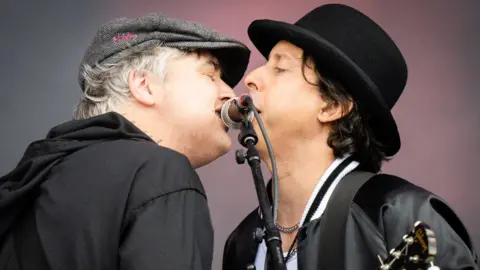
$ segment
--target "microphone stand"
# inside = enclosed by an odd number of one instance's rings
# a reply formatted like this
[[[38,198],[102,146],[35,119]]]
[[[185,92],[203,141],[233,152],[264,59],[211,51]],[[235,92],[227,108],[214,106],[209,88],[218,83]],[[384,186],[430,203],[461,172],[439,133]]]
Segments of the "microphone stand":
[[[272,213],[270,211],[270,206],[260,164],[260,160],[258,152],[255,147],[258,141],[258,138],[252,124],[248,119],[248,110],[242,108],[241,110],[244,116],[238,137],[238,139],[241,145],[247,148],[247,152],[246,154],[240,149],[236,151],[236,160],[238,164],[243,164],[246,158],[251,169],[258,198],[260,207],[265,223],[265,233],[258,229],[254,234],[254,238],[261,241],[263,237],[266,243],[268,251],[271,254],[273,270],[286,270],[286,267],[281,246],[282,246],[279,232],[273,221]],[[246,269],[251,270],[255,269],[255,265],[248,265]],[[248,102],[250,107],[254,105],[250,102]]]

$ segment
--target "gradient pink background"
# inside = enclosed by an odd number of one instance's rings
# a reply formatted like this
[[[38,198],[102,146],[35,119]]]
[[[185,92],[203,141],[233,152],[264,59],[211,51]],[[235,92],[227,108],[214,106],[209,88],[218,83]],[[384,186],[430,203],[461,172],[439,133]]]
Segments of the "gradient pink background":
[[[140,1],[126,0],[110,1],[44,2],[7,0],[0,3],[0,28],[2,33],[0,74],[2,81],[0,96],[0,118],[2,125],[0,174],[5,173],[15,166],[28,142],[44,136],[51,126],[70,119],[73,105],[81,94],[76,80],[78,64],[99,25],[117,16],[135,17],[151,12],[162,12],[171,16],[196,21],[241,40],[251,47],[252,55],[249,70],[265,61],[248,40],[246,30],[251,20],[265,18],[294,22],[304,14],[319,5],[333,2],[349,4],[371,17],[387,31],[398,44],[409,65],[409,80],[405,91],[393,111],[398,123],[403,145],[398,155],[384,167],[384,172],[396,174],[432,191],[448,201],[467,225],[477,245],[480,245],[480,219],[475,216],[480,205],[477,199],[479,186],[476,168],[479,158],[479,109],[477,105],[480,95],[477,89],[480,85],[477,80],[480,73],[480,38],[478,34],[480,1],[369,1],[216,1],[181,0],[175,1]],[[235,225],[258,204],[249,167],[235,164],[234,150],[214,163],[198,170],[208,193],[215,233],[215,249],[213,269],[220,269],[224,241]],[[235,88],[239,94],[246,90],[241,84]],[[237,149],[236,133],[231,132]]]

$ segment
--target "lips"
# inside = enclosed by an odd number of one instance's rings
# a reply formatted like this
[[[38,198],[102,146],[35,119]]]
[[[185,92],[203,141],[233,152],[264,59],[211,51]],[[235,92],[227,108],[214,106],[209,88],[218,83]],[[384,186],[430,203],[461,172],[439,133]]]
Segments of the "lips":
[[[222,107],[218,108],[215,109],[215,113],[221,120],[221,111]]]
[[[254,101],[255,110],[256,109],[259,114],[262,112],[262,108],[261,110],[255,103]]]

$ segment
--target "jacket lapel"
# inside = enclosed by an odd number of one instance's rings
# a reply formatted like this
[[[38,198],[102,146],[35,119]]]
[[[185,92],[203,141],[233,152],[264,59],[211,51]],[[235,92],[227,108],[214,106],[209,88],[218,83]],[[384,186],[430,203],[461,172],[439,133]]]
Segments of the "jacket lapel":
[[[261,224],[262,222],[258,213],[258,209],[252,212],[245,220],[243,226],[239,227],[238,233],[237,240],[235,245],[236,255],[238,265],[232,266],[231,270],[232,269],[247,269],[246,266],[250,264],[254,265],[257,252],[260,242],[255,241],[254,237],[254,233],[257,228],[261,228]]]

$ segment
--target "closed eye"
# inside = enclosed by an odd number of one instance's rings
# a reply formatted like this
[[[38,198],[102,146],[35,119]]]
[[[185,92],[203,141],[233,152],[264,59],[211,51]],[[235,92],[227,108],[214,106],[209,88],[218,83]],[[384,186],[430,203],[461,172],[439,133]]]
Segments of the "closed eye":
[[[208,74],[204,74],[204,75],[209,77],[212,81],[215,81],[215,76],[213,75]]]
[[[281,73],[286,71],[286,69],[278,68],[280,67],[276,67],[274,68],[277,73]]]

